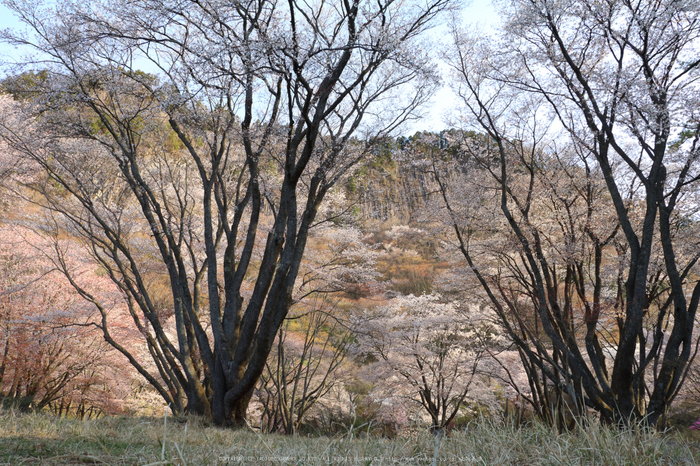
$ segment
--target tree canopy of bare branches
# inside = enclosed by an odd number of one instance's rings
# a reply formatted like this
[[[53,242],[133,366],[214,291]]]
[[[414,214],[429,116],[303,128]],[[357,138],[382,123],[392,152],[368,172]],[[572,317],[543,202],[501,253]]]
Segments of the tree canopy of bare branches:
[[[43,167],[46,182],[32,184],[63,230],[82,240],[123,294],[134,323],[142,334],[157,370],[151,371],[109,333],[108,313],[97,298],[74,282],[82,296],[101,310],[104,337],[122,352],[175,410],[202,413],[221,425],[242,425],[252,392],[263,370],[277,333],[294,301],[293,292],[308,239],[323,200],[347,171],[365,157],[372,143],[414,116],[436,83],[427,54],[419,41],[422,32],[452,3],[448,0],[412,1],[220,1],[138,1],[71,3],[5,2],[25,24],[27,33],[5,32],[4,41],[34,48],[35,57],[13,69],[26,77],[5,88],[17,99],[16,112],[2,121],[2,137],[15,152]],[[174,320],[172,332],[165,321]]]
[[[684,379],[687,362],[694,352],[693,331],[700,294],[697,266],[698,222],[695,194],[700,175],[697,101],[700,66],[696,50],[700,42],[700,10],[697,2],[612,0],[604,2],[527,0],[504,2],[506,21],[501,37],[489,44],[455,27],[449,61],[455,76],[455,85],[471,127],[487,135],[488,144],[471,144],[471,161],[490,178],[493,197],[501,215],[498,221],[510,233],[510,253],[501,257],[502,271],[519,285],[512,289],[493,268],[477,261],[479,240],[462,220],[454,222],[461,249],[475,275],[507,326],[514,314],[519,320],[510,330],[525,359],[544,378],[595,410],[607,421],[623,423],[644,419],[653,426],[662,417]],[[522,320],[526,313],[537,322]]]

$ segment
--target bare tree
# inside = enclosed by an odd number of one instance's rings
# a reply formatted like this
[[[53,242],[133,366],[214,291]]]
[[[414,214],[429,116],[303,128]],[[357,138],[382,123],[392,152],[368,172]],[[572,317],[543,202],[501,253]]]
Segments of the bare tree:
[[[507,2],[504,12],[508,18],[499,51],[454,29],[454,45],[449,59],[457,78],[455,85],[474,127],[486,133],[492,156],[475,158],[495,181],[500,209],[518,253],[503,260],[518,261],[519,279],[529,292],[530,315],[538,320],[539,333],[519,334],[519,327],[510,331],[525,357],[548,381],[597,411],[608,421],[623,423],[645,419],[652,426],[662,417],[678,391],[693,350],[693,328],[700,295],[700,283],[697,279],[697,207],[690,196],[698,181],[697,81],[700,62],[694,50],[700,35],[697,4],[666,1],[642,2],[619,1],[597,2],[532,0]],[[605,191],[588,208],[593,212],[601,202],[610,205],[615,214],[604,234],[594,232],[584,214],[577,228],[580,242],[571,242],[572,248],[586,244],[591,254],[582,262],[567,260],[558,267],[551,253],[553,244],[542,234],[543,212],[536,207],[538,196],[557,196],[559,222],[567,222],[569,201],[586,203],[586,188],[603,182]],[[491,280],[468,247],[469,237],[459,237],[462,252],[498,312],[522,315],[524,309],[516,296],[507,301],[499,283]],[[552,159],[565,150],[575,155],[567,190],[539,191],[555,174],[543,165],[542,153]],[[600,270],[611,262],[618,262],[620,275],[606,284]],[[601,351],[601,338],[609,339],[612,354]],[[564,223],[561,247],[569,244]],[[610,286],[618,292],[606,297],[604,288]]]
[[[149,373],[123,345],[119,348],[169,403],[210,416],[220,425],[243,425],[249,400],[293,300],[293,291],[310,232],[322,201],[338,180],[366,155],[371,144],[409,118],[428,95],[434,81],[427,55],[417,42],[421,33],[451,1],[410,2],[347,0],[339,3],[253,0],[239,2],[199,1],[186,3],[177,1],[95,2],[80,6],[60,6],[54,11],[35,4],[6,3],[30,29],[30,35],[6,34],[7,42],[33,46],[47,72],[22,102],[22,114],[35,125],[31,134],[5,127],[4,138],[15,150],[41,164],[53,184],[41,190],[47,206],[72,225],[123,292],[135,324],[141,329],[159,373]],[[168,284],[171,296],[156,301],[154,276]],[[165,317],[174,316],[174,335],[164,328]],[[107,319],[102,320],[105,337],[110,341]],[[83,296],[100,306],[96,299],[83,289]],[[155,74],[139,72],[138,66],[149,67]]]
[[[310,309],[297,310],[295,315],[290,315],[285,323],[280,329],[276,344],[256,391],[257,400],[262,404],[261,427],[265,432],[280,432],[291,434],[298,432],[310,410],[326,396],[339,382],[340,369],[346,358],[353,334],[348,328],[348,324],[332,314],[335,309],[330,301],[320,296],[312,304]]]

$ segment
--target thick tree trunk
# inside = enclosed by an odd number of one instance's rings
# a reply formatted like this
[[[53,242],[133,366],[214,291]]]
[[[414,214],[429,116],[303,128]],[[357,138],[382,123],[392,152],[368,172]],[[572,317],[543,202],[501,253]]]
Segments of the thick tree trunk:
[[[211,404],[205,393],[204,389],[201,385],[197,386],[194,384],[190,384],[187,391],[187,405],[185,409],[185,413],[206,417],[204,418],[212,419],[212,411]]]

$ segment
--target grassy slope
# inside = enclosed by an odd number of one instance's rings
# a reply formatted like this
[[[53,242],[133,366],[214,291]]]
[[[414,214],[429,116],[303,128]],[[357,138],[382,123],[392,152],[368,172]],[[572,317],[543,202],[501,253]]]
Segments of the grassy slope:
[[[273,435],[260,435],[251,431],[231,431],[204,426],[196,420],[177,422],[169,418],[165,430],[162,418],[109,418],[87,421],[59,419],[44,414],[18,415],[6,411],[0,413],[0,464],[16,465],[41,464],[107,464],[111,465],[176,464],[200,465],[285,464],[324,465],[328,464],[377,465],[400,464],[431,464],[435,448],[435,438],[426,433],[409,438],[385,439],[363,438],[356,432],[340,437],[288,437]],[[585,464],[625,465],[700,464],[700,451],[692,432],[680,434],[658,434],[643,432],[620,432],[596,426],[560,435],[540,425],[519,429],[506,425],[491,425],[487,422],[472,427],[466,432],[454,432],[441,442],[437,464],[447,465],[466,464],[562,465]]]

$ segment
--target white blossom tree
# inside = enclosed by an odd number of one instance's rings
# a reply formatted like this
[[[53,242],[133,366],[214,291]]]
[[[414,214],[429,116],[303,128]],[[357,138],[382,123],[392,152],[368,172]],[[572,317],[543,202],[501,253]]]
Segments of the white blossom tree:
[[[18,153],[39,163],[53,182],[37,190],[46,198],[45,205],[72,226],[126,297],[132,318],[142,331],[158,367],[157,375],[141,372],[174,407],[211,416],[218,425],[243,425],[251,395],[290,306],[309,235],[325,196],[366,155],[372,144],[412,117],[436,83],[428,55],[419,42],[420,34],[451,4],[450,0],[408,1],[281,2],[265,0],[184,2],[171,0],[45,4],[6,2],[30,32],[4,32],[5,41],[35,48],[37,60],[26,64],[22,71],[43,67],[43,77],[22,81],[11,93],[21,101],[21,118],[36,125],[30,134],[5,125],[2,138]],[[169,298],[153,299],[153,277],[160,277],[169,286]],[[165,315],[175,316],[175,333],[165,331],[162,320]],[[96,298],[85,291],[82,296],[98,305]],[[138,66],[149,66],[151,75],[140,71]]]
[[[489,320],[481,313],[472,309],[468,311],[462,310],[454,302],[444,302],[438,294],[416,296],[410,295],[396,297],[387,305],[356,317],[353,325],[357,335],[357,344],[353,349],[358,359],[368,365],[376,391],[382,399],[377,401],[381,404],[391,404],[404,398],[409,399],[421,406],[431,419],[430,429],[436,433],[444,430],[455,419],[471,391],[479,394],[471,399],[492,404],[494,396],[484,384],[479,375],[480,365],[484,363],[488,345],[498,337]]]
[[[491,264],[478,261],[479,248],[469,247],[478,237],[458,222],[454,225],[463,255],[505,324],[508,315],[531,316],[509,332],[530,364],[550,382],[599,413],[608,422],[625,423],[641,421],[656,425],[677,393],[694,348],[693,329],[700,296],[700,283],[697,279],[698,243],[697,204],[692,197],[700,177],[698,161],[700,136],[697,111],[700,27],[698,3],[669,1],[637,2],[625,0],[602,2],[532,0],[504,2],[505,26],[499,41],[491,44],[453,28],[453,46],[448,55],[468,126],[486,134],[481,143],[471,147],[472,161],[493,180],[491,193],[512,247],[500,260],[516,288],[502,285]],[[541,198],[549,199],[553,210],[543,211]],[[525,301],[511,291],[527,289]],[[600,340],[607,340],[612,351],[602,351]],[[554,225],[561,235],[548,236]],[[519,335],[525,323],[532,329]],[[547,160],[557,163],[553,172]]]

